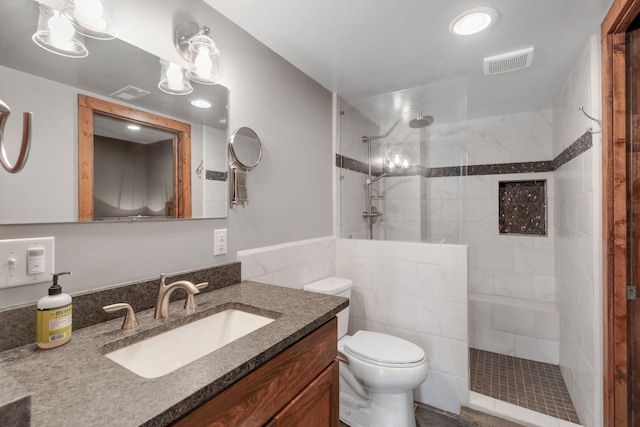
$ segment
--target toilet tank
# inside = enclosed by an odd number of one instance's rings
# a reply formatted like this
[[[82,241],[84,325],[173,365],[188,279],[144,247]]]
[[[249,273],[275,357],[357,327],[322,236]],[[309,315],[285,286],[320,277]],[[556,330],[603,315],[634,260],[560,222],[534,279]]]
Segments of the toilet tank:
[[[352,281],[348,279],[337,277],[329,277],[318,281],[310,283],[304,286],[303,289],[307,291],[344,297],[350,299]],[[338,339],[346,335],[348,329],[349,313],[349,306],[337,314],[338,322]]]

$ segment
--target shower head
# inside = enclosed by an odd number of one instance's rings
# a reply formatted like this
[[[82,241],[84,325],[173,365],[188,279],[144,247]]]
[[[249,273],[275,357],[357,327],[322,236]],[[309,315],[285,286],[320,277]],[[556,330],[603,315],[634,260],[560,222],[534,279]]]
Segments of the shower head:
[[[415,109],[418,111],[418,117],[414,119],[409,122],[409,126],[412,128],[422,128],[430,125],[434,122],[434,118],[431,116],[423,116],[422,111],[419,107],[413,106],[408,110]],[[362,139],[363,143],[370,143],[371,141],[386,138],[395,128],[406,116],[404,115],[409,111],[405,111],[384,135],[370,136],[363,136]]]
[[[434,122],[434,118],[431,116],[427,116],[425,117],[421,117],[414,119],[409,122],[409,126],[412,128],[422,128],[430,125]]]
[[[430,125],[434,122],[434,118],[431,116],[423,116],[422,110],[418,107],[414,106],[410,108],[412,109],[416,109],[418,112],[418,116],[417,118],[410,121],[409,124],[410,127],[415,129],[418,128],[422,128]]]

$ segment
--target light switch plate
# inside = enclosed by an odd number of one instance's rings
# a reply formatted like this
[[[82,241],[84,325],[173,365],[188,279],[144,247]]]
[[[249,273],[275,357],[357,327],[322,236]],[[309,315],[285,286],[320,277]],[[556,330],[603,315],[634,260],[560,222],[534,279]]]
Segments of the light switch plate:
[[[54,263],[54,237],[43,237],[37,238],[0,240],[0,288],[7,288],[33,284],[47,282],[51,281],[55,266]],[[41,253],[38,249],[44,250],[43,258],[34,260],[38,263],[34,264],[32,258],[32,274],[29,274],[28,252],[32,249],[32,255]]]
[[[220,229],[218,230],[214,230],[214,256],[227,254],[227,229]]]

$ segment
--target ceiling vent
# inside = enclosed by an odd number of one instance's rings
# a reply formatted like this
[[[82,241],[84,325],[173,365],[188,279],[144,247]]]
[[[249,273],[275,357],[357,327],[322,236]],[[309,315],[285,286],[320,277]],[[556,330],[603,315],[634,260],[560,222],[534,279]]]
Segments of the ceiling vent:
[[[124,101],[131,102],[139,99],[150,94],[150,92],[130,85],[110,94],[110,96]]]
[[[534,47],[530,47],[528,48],[522,49],[502,54],[484,58],[484,75],[490,75],[499,74],[518,70],[526,68],[530,66],[532,62],[534,51]]]

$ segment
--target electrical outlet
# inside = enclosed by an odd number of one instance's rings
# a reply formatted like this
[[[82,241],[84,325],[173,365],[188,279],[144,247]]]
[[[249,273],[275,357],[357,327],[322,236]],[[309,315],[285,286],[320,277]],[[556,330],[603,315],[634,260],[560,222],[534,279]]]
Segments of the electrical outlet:
[[[214,256],[227,254],[227,229],[221,229],[219,230],[214,230]]]

